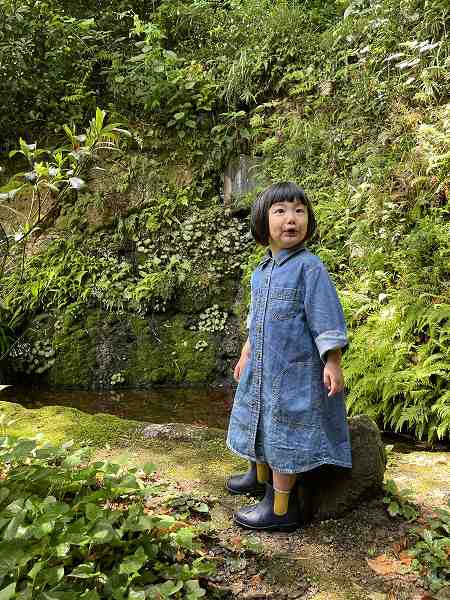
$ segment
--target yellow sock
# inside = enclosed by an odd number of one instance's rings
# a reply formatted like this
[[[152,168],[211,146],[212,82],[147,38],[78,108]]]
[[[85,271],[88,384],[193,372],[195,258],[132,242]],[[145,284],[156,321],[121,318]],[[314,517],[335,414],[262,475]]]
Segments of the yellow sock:
[[[269,481],[269,468],[267,464],[263,463],[257,463],[256,467],[257,471],[257,479],[258,483],[265,483]]]
[[[274,513],[278,516],[282,516],[286,514],[288,509],[288,505],[290,493],[290,491],[278,490],[274,488]]]

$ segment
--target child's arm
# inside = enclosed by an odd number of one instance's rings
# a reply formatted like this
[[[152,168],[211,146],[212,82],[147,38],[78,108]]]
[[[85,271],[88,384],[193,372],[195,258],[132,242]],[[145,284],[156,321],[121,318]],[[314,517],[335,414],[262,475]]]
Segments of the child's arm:
[[[248,337],[243,346],[239,360],[235,367],[234,372],[234,379],[239,382],[241,375],[247,361],[250,357],[251,351],[249,338]]]
[[[324,384],[328,391],[328,396],[331,396],[339,392],[342,392],[344,388],[344,380],[341,365],[341,359],[342,353],[340,348],[335,349],[327,352],[326,362],[324,367],[323,378]]]
[[[324,266],[316,266],[306,272],[305,281],[305,299],[304,303],[307,323],[323,364],[326,365],[328,353],[340,348],[343,353],[348,344],[347,331],[343,311],[333,283]]]

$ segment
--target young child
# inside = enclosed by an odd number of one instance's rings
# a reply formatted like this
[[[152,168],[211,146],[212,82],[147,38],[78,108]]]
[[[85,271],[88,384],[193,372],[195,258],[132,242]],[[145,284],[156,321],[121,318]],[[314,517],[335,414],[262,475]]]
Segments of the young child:
[[[258,196],[252,208],[251,229],[256,242],[271,247],[251,276],[251,307],[248,319],[249,334],[234,372],[235,379],[239,382],[230,419],[227,444],[232,451],[251,462],[248,473],[231,477],[227,483],[228,491],[237,494],[265,492],[263,500],[257,504],[243,508],[234,514],[235,523],[250,529],[290,531],[298,527],[301,521],[297,499],[291,492],[299,474],[327,464],[351,468],[351,452],[343,391],[344,387],[340,355],[347,345],[346,324],[335,288],[322,262],[305,248],[304,243],[314,234],[316,223],[310,202],[302,188],[292,183],[278,183],[271,186]]]

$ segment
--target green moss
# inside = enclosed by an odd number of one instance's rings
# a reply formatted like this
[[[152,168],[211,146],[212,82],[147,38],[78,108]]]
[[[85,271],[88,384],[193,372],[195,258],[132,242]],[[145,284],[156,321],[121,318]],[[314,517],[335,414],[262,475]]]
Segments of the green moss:
[[[217,347],[212,337],[204,333],[196,332],[186,329],[186,318],[182,315],[178,315],[173,318],[158,322],[155,327],[143,319],[133,318],[131,322],[132,328],[137,338],[136,346],[134,352],[130,358],[127,370],[127,382],[131,385],[141,385],[146,382],[155,383],[171,382],[180,383],[198,383],[212,380],[215,373]],[[195,349],[196,343],[203,340],[208,341],[208,346],[201,351]]]
[[[173,306],[176,311],[187,314],[198,313],[215,304],[226,310],[230,310],[235,301],[237,290],[237,284],[235,279],[227,279],[215,284],[210,283],[207,287],[202,286],[200,281],[197,286],[195,281],[190,286],[186,286],[173,301]]]
[[[9,402],[0,402],[0,413],[5,415],[5,423],[11,423],[5,427],[8,434],[20,436],[32,436],[42,432],[47,440],[56,443],[72,439],[79,444],[89,443],[96,447],[102,447],[107,443],[115,445],[124,445],[140,423],[121,419],[110,415],[90,415],[73,408],[57,406],[51,406],[38,409],[26,409],[20,405]]]
[[[190,481],[193,486],[208,493],[221,494],[226,477],[233,471],[245,469],[246,463],[225,450],[224,432],[217,430],[209,430],[200,434],[189,441],[182,441],[153,438],[147,439],[141,433],[143,426],[142,422],[121,419],[110,415],[102,414],[91,415],[72,408],[55,406],[36,409],[27,409],[18,404],[7,402],[0,402],[0,413],[5,415],[4,422],[8,424],[4,433],[19,436],[33,436],[41,432],[47,441],[58,443],[72,439],[78,445],[88,444],[93,447],[94,457],[114,459],[126,452],[128,457],[127,464],[137,466],[152,462],[160,473],[176,480]]]
[[[154,317],[145,319],[131,315],[120,320],[98,311],[92,311],[81,321],[65,320],[62,329],[55,331],[53,342],[56,351],[55,363],[47,376],[47,382],[53,386],[87,388],[102,382],[108,384],[111,375],[116,372],[124,372],[127,385],[138,387],[164,383],[183,383],[194,384],[212,381],[216,375],[217,357],[217,343],[212,335],[187,329],[187,316],[177,315],[171,318]],[[105,341],[107,345],[103,349],[103,364],[98,362],[97,350]],[[197,343],[202,341],[209,345],[196,350]]]
[[[90,387],[93,377],[96,364],[96,340],[100,316],[98,312],[90,312],[85,320],[76,322],[55,333],[54,340],[54,345],[56,352],[54,365],[47,376],[50,384],[58,386],[74,386],[82,388]]]

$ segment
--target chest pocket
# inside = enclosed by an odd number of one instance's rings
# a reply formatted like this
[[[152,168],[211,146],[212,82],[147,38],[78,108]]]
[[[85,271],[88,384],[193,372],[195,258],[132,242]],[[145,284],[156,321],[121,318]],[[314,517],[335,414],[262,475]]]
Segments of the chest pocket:
[[[294,318],[299,312],[299,293],[297,289],[293,288],[272,288],[269,297],[269,302],[270,320],[284,320]]]

